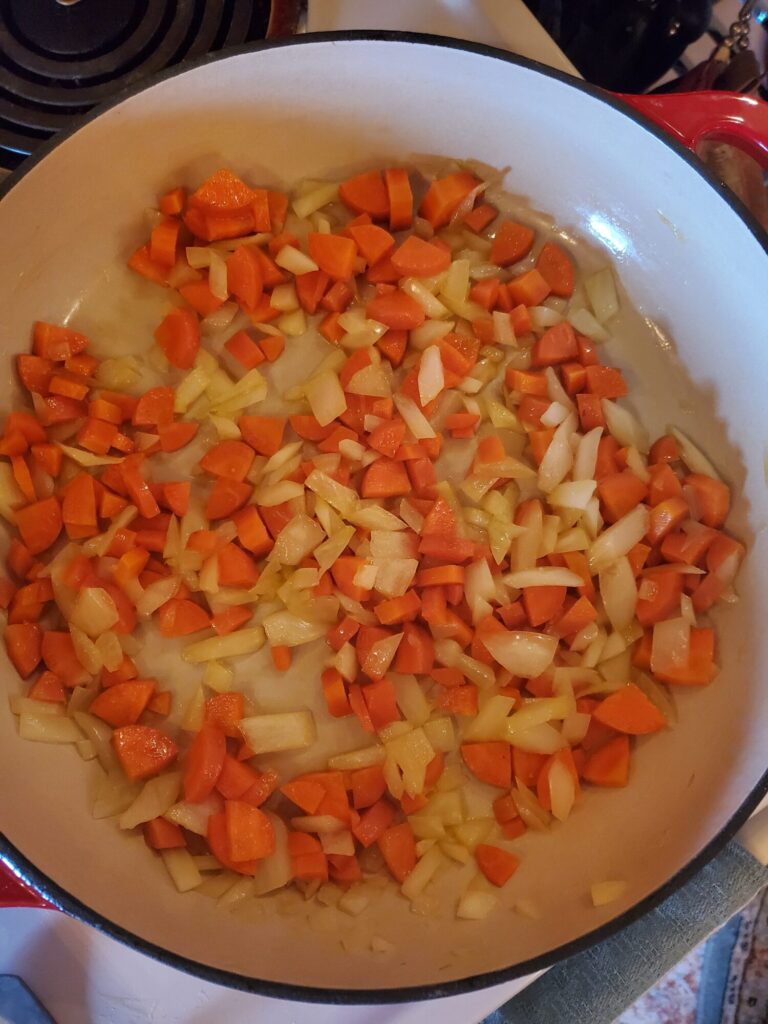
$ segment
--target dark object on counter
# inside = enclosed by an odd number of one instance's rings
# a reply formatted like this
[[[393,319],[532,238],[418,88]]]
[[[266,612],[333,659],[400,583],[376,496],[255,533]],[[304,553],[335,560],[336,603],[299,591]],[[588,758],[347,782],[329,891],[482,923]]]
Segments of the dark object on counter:
[[[643,92],[669,70],[687,47],[708,29],[712,12],[712,0],[525,0],[528,7],[588,81],[603,87],[622,92]]]
[[[190,59],[260,39],[295,34],[302,5],[301,0],[0,0],[0,167],[12,169],[57,131],[70,129],[79,116],[150,75]]]

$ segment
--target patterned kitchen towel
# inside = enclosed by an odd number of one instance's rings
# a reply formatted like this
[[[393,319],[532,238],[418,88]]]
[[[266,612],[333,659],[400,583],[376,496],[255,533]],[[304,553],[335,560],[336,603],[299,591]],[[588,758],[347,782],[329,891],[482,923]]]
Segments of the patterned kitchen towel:
[[[768,889],[764,891],[709,940],[705,947],[697,1007],[696,1024],[764,1024],[768,1018]]]
[[[737,842],[732,840],[722,852],[680,889],[657,907],[613,936],[583,952],[557,964],[538,980],[486,1019],[485,1024],[610,1024],[630,1005],[686,954],[749,902],[768,882],[768,871]],[[739,1024],[764,1024],[764,1016],[753,1020],[734,1018]]]

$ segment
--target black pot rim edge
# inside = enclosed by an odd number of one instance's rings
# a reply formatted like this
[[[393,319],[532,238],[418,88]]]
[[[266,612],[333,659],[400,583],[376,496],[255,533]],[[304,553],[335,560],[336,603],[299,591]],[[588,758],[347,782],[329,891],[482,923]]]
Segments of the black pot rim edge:
[[[391,989],[363,989],[319,988],[255,978],[200,963],[159,947],[109,920],[67,892],[33,864],[6,837],[0,834],[0,858],[12,871],[58,909],[130,947],[169,966],[214,984],[249,993],[296,1002],[353,1005],[393,1004],[465,994],[504,983],[541,971],[610,937],[661,903],[703,868],[738,831],[768,791],[768,769],[722,830],[667,882],[619,916],[581,936],[546,953],[509,967],[447,982]],[[467,51],[520,66],[557,80],[614,107],[646,131],[660,139],[712,186],[742,220],[768,255],[768,235],[741,201],[707,169],[703,163],[680,143],[612,94],[543,64],[491,46],[447,37],[396,31],[317,32],[288,38],[260,41],[213,54],[169,68],[126,89],[76,122],[72,129],[52,137],[0,184],[0,200],[57,146],[93,120],[125,100],[161,82],[210,63],[251,52],[323,42],[342,43],[350,41],[401,42]]]

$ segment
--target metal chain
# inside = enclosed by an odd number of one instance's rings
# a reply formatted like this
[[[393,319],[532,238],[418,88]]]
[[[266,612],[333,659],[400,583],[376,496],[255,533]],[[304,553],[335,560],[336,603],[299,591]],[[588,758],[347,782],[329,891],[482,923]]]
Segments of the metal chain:
[[[735,52],[745,51],[749,45],[750,26],[751,16],[758,0],[746,0],[743,4],[737,20],[730,26],[728,34],[721,45]]]

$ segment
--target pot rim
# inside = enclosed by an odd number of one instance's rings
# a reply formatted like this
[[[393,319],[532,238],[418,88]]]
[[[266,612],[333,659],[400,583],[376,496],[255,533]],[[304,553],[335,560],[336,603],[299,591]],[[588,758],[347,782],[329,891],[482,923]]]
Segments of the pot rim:
[[[768,791],[768,769],[717,835],[664,884],[617,917],[567,943],[512,966],[445,982],[399,988],[369,989],[322,988],[261,979],[210,966],[163,948],[114,923],[59,886],[17,849],[9,839],[0,833],[0,859],[13,873],[40,893],[54,907],[128,946],[160,962],[211,983],[254,994],[291,1001],[345,1005],[394,1004],[466,994],[508,982],[545,969],[612,936],[664,901],[696,874],[735,836]],[[690,150],[609,92],[536,61],[490,45],[423,33],[366,30],[311,33],[287,38],[263,40],[203,56],[162,71],[124,89],[106,103],[97,106],[71,128],[47,141],[0,184],[0,201],[61,143],[120,103],[160,83],[194,69],[226,58],[283,47],[322,43],[366,42],[408,43],[465,51],[535,71],[580,91],[616,109],[647,132],[664,142],[713,188],[744,223],[768,256],[768,235],[748,209]]]

